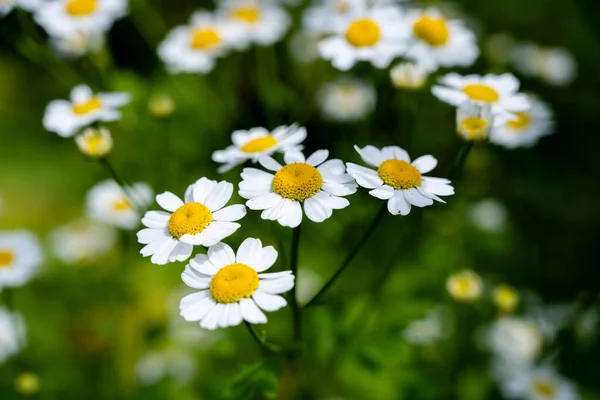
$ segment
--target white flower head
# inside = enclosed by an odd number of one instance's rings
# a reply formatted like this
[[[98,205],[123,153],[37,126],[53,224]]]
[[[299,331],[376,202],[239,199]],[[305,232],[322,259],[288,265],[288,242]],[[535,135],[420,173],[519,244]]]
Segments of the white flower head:
[[[111,133],[107,128],[102,127],[100,128],[87,128],[75,137],[76,144],[80,151],[85,155],[92,158],[104,158],[109,154],[113,146],[113,141]]]
[[[52,47],[58,55],[68,59],[74,59],[88,54],[97,53],[105,43],[105,36],[104,32],[91,30],[89,31],[78,31],[65,35],[57,36],[53,36],[50,38]]]
[[[580,397],[576,387],[572,382],[559,375],[554,368],[548,365],[542,365],[535,367],[531,366],[527,367],[517,368],[517,371],[509,374],[505,379],[501,379],[500,386],[502,392],[508,399],[541,400],[579,400]]]
[[[383,5],[374,7],[360,6],[353,7],[346,15],[333,17],[328,25],[331,35],[320,41],[318,45],[321,56],[326,60],[330,60],[335,68],[345,71],[350,69],[359,61],[368,61],[378,68],[385,68],[389,66],[393,59],[403,54],[406,48],[407,33],[402,27],[402,12],[397,5]]]
[[[456,109],[456,129],[458,134],[466,141],[480,141],[488,139],[495,121],[491,105],[487,103],[475,102],[467,100]]]
[[[37,8],[45,2],[44,0],[0,0],[0,18],[6,15],[11,12],[14,8],[18,8],[32,12],[35,12]]]
[[[153,202],[153,190],[148,184],[140,182],[126,188],[127,192],[125,192],[118,183],[112,180],[106,180],[94,186],[88,193],[86,199],[86,211],[89,218],[98,222],[130,230],[138,226],[141,215],[137,207],[145,208]]]
[[[472,302],[481,298],[484,291],[484,284],[480,276],[471,270],[464,270],[450,276],[446,282],[446,287],[448,292],[456,301],[463,302]]]
[[[410,62],[403,62],[391,68],[390,74],[391,80],[395,87],[403,89],[419,89],[426,83],[428,76],[427,72],[421,65]]]
[[[49,241],[52,252],[57,259],[66,264],[84,264],[92,262],[109,252],[115,245],[117,237],[115,228],[83,219],[79,219],[58,228],[51,232]]]
[[[347,16],[356,6],[365,8],[366,0],[314,0],[312,5],[305,10],[302,16],[303,28],[304,31],[311,34],[321,35],[330,32],[332,19]]]
[[[454,189],[448,179],[428,177],[422,175],[433,170],[437,164],[437,160],[430,155],[421,156],[412,162],[407,152],[398,146],[388,146],[381,149],[369,145],[361,149],[357,146],[354,147],[365,163],[377,170],[347,162],[348,174],[355,178],[359,185],[370,190],[370,194],[375,197],[387,201],[388,211],[394,215],[409,215],[412,206],[423,207],[432,205],[435,201],[444,202],[439,196],[448,196],[454,194]]]
[[[45,2],[36,10],[35,19],[47,32],[51,36],[68,37],[79,32],[105,32],[110,29],[114,21],[122,17],[127,13],[128,7],[128,0],[57,0]]]
[[[232,133],[232,140],[233,144],[224,150],[215,151],[212,156],[213,161],[224,164],[218,170],[219,173],[225,172],[249,160],[256,163],[262,155],[270,155],[276,152],[301,151],[303,147],[301,144],[305,139],[307,135],[306,128],[295,125],[289,126],[280,126],[276,128],[271,132],[262,127],[258,127],[247,130],[237,130]]]
[[[507,224],[508,214],[506,207],[500,202],[494,199],[484,199],[477,202],[470,207],[468,211],[468,219],[474,226],[484,231],[491,233],[497,233],[502,231]]]
[[[518,317],[507,316],[499,319],[492,324],[486,331],[485,340],[486,345],[495,356],[504,361],[516,364],[525,365],[534,362],[541,353],[544,340],[542,333],[537,324],[529,319]]]
[[[23,285],[29,281],[37,272],[43,259],[43,254],[38,239],[31,233],[27,231],[0,231],[0,291],[5,287],[18,287]]]
[[[182,385],[188,383],[193,379],[197,372],[196,361],[191,353],[177,348],[168,348],[158,351],[153,351],[145,354],[136,362],[135,369],[136,376],[143,385],[153,385],[167,377],[171,378],[175,382]]]
[[[261,216],[264,220],[277,220],[282,226],[297,227],[303,219],[302,204],[307,217],[314,222],[322,222],[332,216],[333,210],[343,209],[349,205],[349,201],[341,196],[345,196],[355,193],[357,188],[353,178],[347,174],[343,162],[338,159],[327,160],[330,153],[326,150],[318,150],[307,158],[300,152],[287,152],[284,156],[285,165],[283,166],[269,156],[264,156],[259,159],[260,164],[265,168],[276,173],[272,174],[255,168],[245,168],[242,173],[242,181],[239,185],[239,195],[248,200],[246,204],[251,210],[263,210]]]
[[[43,122],[44,127],[49,131],[54,132],[63,137],[71,137],[81,129],[95,122],[100,121],[108,122],[119,120],[122,114],[116,109],[130,102],[130,95],[127,93],[100,93],[94,94],[88,86],[84,85],[78,85],[71,92],[70,100],[55,100],[49,103],[45,111]]]
[[[553,86],[565,86],[569,84],[576,78],[577,72],[577,62],[571,52],[563,48],[547,48],[531,43],[519,43],[514,48],[512,55],[513,63],[518,72],[526,76],[534,76]]]
[[[330,120],[344,122],[358,121],[362,119],[375,108],[376,100],[376,94],[374,86],[358,78],[342,77],[334,81],[326,84],[320,88],[317,95],[317,99],[324,116]]]
[[[278,295],[288,291],[293,287],[295,278],[291,271],[265,273],[276,261],[278,253],[272,246],[263,247],[259,239],[248,238],[240,246],[236,254],[228,244],[220,243],[210,247],[207,255],[199,254],[187,265],[181,279],[189,286],[202,291],[188,295],[181,300],[180,311],[186,321],[199,321],[201,327],[211,330],[239,325],[243,321],[255,324],[266,323],[267,319],[263,311],[276,311],[287,305],[286,300]]]
[[[25,337],[25,324],[22,318],[19,314],[11,312],[7,309],[0,306],[0,364],[16,354],[21,350]]]
[[[519,147],[532,147],[538,142],[540,138],[553,133],[554,124],[552,111],[547,104],[531,96],[531,108],[527,110],[516,112],[515,117],[499,124],[495,124],[491,132],[490,138],[490,142],[511,149]]]
[[[500,75],[488,74],[484,76],[476,75],[470,75],[462,76],[455,73],[451,73],[440,78],[440,85],[434,86],[432,89],[433,94],[439,99],[445,102],[458,107],[468,101],[490,105],[492,113],[496,117],[510,118],[517,112],[526,110],[531,106],[528,97],[524,94],[518,92],[520,82],[511,74],[507,73]]]
[[[172,193],[165,192],[156,196],[157,203],[167,211],[148,211],[142,219],[142,224],[148,228],[137,232],[138,242],[147,245],[139,252],[144,256],[151,256],[151,263],[162,265],[172,262],[187,260],[191,255],[194,245],[199,245],[207,247],[215,244],[234,233],[241,225],[235,222],[246,215],[246,208],[242,205],[233,205],[225,207],[233,193],[233,185],[225,181],[218,182],[202,178],[186,189],[184,200]]]

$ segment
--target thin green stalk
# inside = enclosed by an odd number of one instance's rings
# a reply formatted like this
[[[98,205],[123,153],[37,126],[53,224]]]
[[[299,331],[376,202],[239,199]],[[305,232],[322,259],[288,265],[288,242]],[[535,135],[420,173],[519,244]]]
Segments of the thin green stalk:
[[[449,175],[451,180],[455,181],[459,181],[462,177],[467,158],[471,151],[474,145],[474,141],[465,141],[462,145],[457,155],[456,161]]]
[[[107,157],[106,157],[99,160],[102,165],[106,168],[112,178],[121,188],[127,197],[129,201],[133,208],[139,211],[142,211],[140,206],[136,203],[134,198],[131,194],[124,180],[119,175],[114,167],[110,162]]]
[[[268,353],[274,353],[274,354],[278,353],[282,350],[276,345],[268,343],[255,332],[254,326],[246,321],[244,323],[254,340],[258,343],[262,350]]]
[[[307,303],[305,307],[315,306],[321,298],[351,263],[364,245],[366,243],[385,214],[387,210],[386,202],[384,202],[368,228],[365,232],[365,234],[359,243],[353,247],[333,276],[313,298]]]
[[[289,300],[292,312],[293,324],[293,333],[294,341],[297,345],[302,341],[302,313],[297,301],[297,280],[296,283],[293,287],[290,292]],[[293,274],[297,279],[298,265],[298,256],[300,239],[301,229],[301,224],[293,229],[290,262],[290,268]]]

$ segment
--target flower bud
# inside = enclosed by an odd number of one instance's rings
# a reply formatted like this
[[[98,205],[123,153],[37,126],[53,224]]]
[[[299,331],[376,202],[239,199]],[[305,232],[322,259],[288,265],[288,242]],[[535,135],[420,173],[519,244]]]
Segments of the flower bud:
[[[170,96],[162,94],[164,95],[158,95],[151,98],[148,105],[148,111],[151,116],[158,119],[165,119],[171,117],[175,110],[175,104],[173,100]]]
[[[493,116],[492,114],[491,105],[486,103],[479,103],[467,101],[460,106],[457,110],[457,133],[467,141],[478,141],[488,139],[493,123]]]
[[[421,88],[427,82],[428,75],[426,70],[417,64],[409,62],[404,62],[395,66],[390,73],[392,81],[395,87],[402,89],[412,89],[412,90]]]
[[[113,146],[113,140],[109,130],[103,127],[101,128],[86,128],[83,132],[76,136],[75,141],[80,151],[87,156],[94,158],[104,158],[109,154]]]

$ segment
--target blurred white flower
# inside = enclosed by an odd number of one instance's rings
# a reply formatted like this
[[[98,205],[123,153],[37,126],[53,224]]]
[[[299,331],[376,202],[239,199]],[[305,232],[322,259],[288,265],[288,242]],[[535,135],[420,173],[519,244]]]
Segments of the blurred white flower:
[[[446,282],[446,287],[449,294],[456,300],[462,302],[472,302],[477,300],[482,297],[484,289],[484,285],[480,276],[471,270],[464,270],[450,276]]]
[[[88,86],[84,85],[78,85],[71,91],[70,100],[55,100],[49,103],[46,108],[43,120],[44,127],[49,131],[54,132],[63,137],[71,137],[81,129],[95,122],[100,121],[108,122],[119,120],[122,114],[116,109],[130,102],[130,95],[127,93],[102,93],[94,94]]]
[[[370,84],[357,78],[341,77],[334,81],[326,84],[321,87],[317,94],[317,100],[324,116],[330,120],[344,122],[352,122],[360,120],[375,109],[376,99],[376,93],[374,87]]]
[[[422,87],[427,82],[428,74],[426,70],[418,64],[410,62],[403,62],[391,68],[390,74],[392,82],[395,87],[402,89],[417,89]]]
[[[484,199],[472,204],[468,210],[468,220],[476,227],[486,232],[495,233],[501,232],[505,228],[507,221],[507,211],[504,205],[496,199]]]
[[[75,137],[76,144],[80,151],[85,155],[92,158],[104,158],[109,154],[113,146],[113,141],[111,133],[107,128],[102,127],[100,128],[87,128]]]
[[[366,5],[366,0],[314,0],[312,5],[305,10],[302,16],[303,30],[305,32],[319,36],[331,32],[331,21],[340,17],[344,17],[350,15],[355,8],[364,8]]]
[[[12,312],[0,305],[0,365],[9,358],[19,352],[23,346],[25,339],[25,323],[20,315]]]
[[[533,320],[520,317],[507,316],[498,319],[485,331],[484,344],[499,360],[516,365],[527,365],[535,361],[540,354],[544,343],[544,338],[539,327]]]
[[[454,190],[448,179],[428,177],[422,175],[433,170],[437,164],[437,160],[430,155],[421,156],[413,161],[405,150],[397,146],[389,146],[379,149],[373,146],[369,145],[361,149],[357,146],[354,147],[364,162],[375,169],[365,167],[352,163],[347,163],[348,174],[354,178],[359,185],[370,190],[369,194],[379,199],[387,201],[388,211],[393,215],[409,215],[412,206],[423,207],[432,205],[434,201],[445,202],[437,196],[446,196],[454,194]]]
[[[171,117],[175,111],[176,107],[175,102],[172,97],[166,94],[159,94],[151,97],[148,103],[148,111],[151,116],[158,119],[165,119]]]
[[[311,269],[300,266],[296,277],[297,289],[297,297],[298,303],[302,306],[309,302],[317,293],[320,289],[322,287],[323,279],[321,276]]]
[[[92,262],[109,252],[113,247],[117,239],[115,229],[109,226],[102,225],[89,221],[80,219],[58,228],[51,232],[49,240],[52,252],[60,261],[66,264],[80,264]]]
[[[428,312],[426,316],[422,319],[416,320],[410,323],[408,327],[403,332],[403,337],[409,342],[416,345],[427,345],[446,338],[450,332],[450,319],[449,310],[443,307],[436,307]]]
[[[507,379],[500,379],[500,388],[505,397],[510,399],[529,400],[578,400],[580,397],[574,384],[557,373],[553,367],[545,365],[537,367],[525,367],[512,372]]]
[[[298,31],[292,35],[288,43],[289,51],[295,60],[301,63],[310,63],[320,58],[317,46],[321,38],[321,35],[311,33],[303,31]]]
[[[197,363],[194,357],[188,352],[176,349],[168,348],[162,350],[149,352],[140,358],[136,363],[135,370],[138,379],[144,385],[152,385],[157,383],[161,380],[168,377],[178,384],[183,385],[191,381],[196,374],[197,369],[196,365]]]
[[[154,194],[152,188],[147,184],[142,182],[136,183],[131,186],[125,188],[127,192],[125,192],[118,183],[112,180],[107,180],[99,183],[90,189],[86,197],[86,213],[89,218],[98,222],[130,230],[138,226],[141,218],[140,211],[135,207],[144,209],[152,204]]]
[[[553,341],[559,331],[566,327],[572,320],[576,312],[577,307],[575,303],[561,303],[563,304],[540,305],[530,307],[528,314],[530,317],[537,325],[547,341]]]
[[[77,58],[82,56],[100,51],[105,42],[105,36],[103,32],[96,31],[90,30],[92,31],[80,31],[74,32],[68,35],[54,36],[50,37],[51,44],[56,53],[65,58]]]
[[[513,63],[518,72],[526,76],[532,76],[540,79],[551,85],[558,86],[565,86],[571,83],[575,78],[577,74],[577,62],[573,56],[567,49],[543,47],[533,43],[519,43],[514,48],[512,56]]]
[[[18,231],[0,230],[0,291],[6,287],[18,287],[23,285],[29,281],[37,272],[43,259],[43,254],[37,237],[30,232],[22,230]]]
[[[456,129],[458,134],[466,141],[480,141],[488,139],[494,123],[494,117],[491,105],[487,103],[475,102],[467,100],[458,107],[456,111]]]

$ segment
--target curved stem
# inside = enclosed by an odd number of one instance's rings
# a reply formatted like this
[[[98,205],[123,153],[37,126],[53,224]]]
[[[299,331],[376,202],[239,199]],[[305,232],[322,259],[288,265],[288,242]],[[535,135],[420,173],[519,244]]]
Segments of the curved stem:
[[[114,167],[106,157],[99,160],[99,161],[108,171],[113,180],[119,185],[127,197],[133,208],[139,211],[142,211],[140,206],[135,202],[134,198],[131,194],[124,180],[119,175]]]
[[[254,328],[254,326],[246,321],[244,321],[244,323],[254,340],[258,343],[262,350],[268,353],[277,353],[281,352],[279,346],[272,344],[268,343],[257,334]]]
[[[468,156],[474,145],[474,141],[465,141],[461,147],[457,155],[456,161],[449,175],[450,179],[455,181],[459,181],[462,177],[462,175]]]
[[[300,239],[301,229],[301,224],[293,229],[290,262],[290,268],[296,280],[296,281],[290,292],[289,300],[292,312],[293,324],[293,331],[294,343],[299,344],[302,339],[302,315],[297,300],[297,283],[298,261],[298,256]]]

